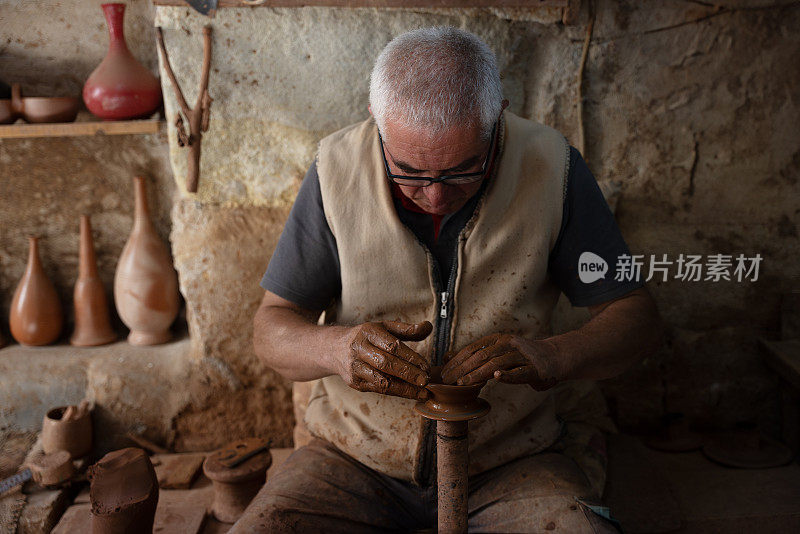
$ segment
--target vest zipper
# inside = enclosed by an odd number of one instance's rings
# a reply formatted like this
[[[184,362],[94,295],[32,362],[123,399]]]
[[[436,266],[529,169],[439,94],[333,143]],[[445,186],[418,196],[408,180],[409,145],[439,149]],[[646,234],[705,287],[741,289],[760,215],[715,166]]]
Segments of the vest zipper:
[[[441,277],[438,262],[431,254],[434,269],[435,286],[440,298],[440,306],[439,315],[436,321],[434,365],[443,365],[443,359],[448,349],[452,316],[450,312],[451,297],[454,293],[454,287],[457,274],[459,246],[462,238],[460,235],[455,245],[454,258],[445,288],[441,288]],[[423,441],[423,455],[419,464],[418,481],[430,485],[436,481],[432,479],[435,456],[435,442],[436,426],[434,421],[426,419]]]

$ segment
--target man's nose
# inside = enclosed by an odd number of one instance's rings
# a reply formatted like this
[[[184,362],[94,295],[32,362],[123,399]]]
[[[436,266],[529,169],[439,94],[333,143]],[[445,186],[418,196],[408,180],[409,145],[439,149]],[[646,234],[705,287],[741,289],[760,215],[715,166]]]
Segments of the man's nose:
[[[441,202],[444,198],[445,194],[445,189],[447,186],[441,183],[433,183],[423,189],[426,197],[432,204],[437,204]]]

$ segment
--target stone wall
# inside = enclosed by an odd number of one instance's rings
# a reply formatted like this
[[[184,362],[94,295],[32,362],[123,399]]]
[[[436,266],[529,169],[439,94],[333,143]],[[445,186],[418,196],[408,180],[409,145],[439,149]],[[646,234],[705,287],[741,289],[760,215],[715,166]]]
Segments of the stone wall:
[[[170,236],[185,303],[198,384],[190,399],[174,407],[161,434],[179,449],[210,448],[226,438],[259,432],[284,445],[291,439],[290,384],[256,361],[252,348],[252,316],[263,293],[257,286],[320,137],[367,116],[368,77],[373,59],[394,35],[419,26],[450,24],[476,32],[496,50],[512,111],[556,127],[578,146],[577,81],[589,12],[585,2],[577,24],[564,27],[558,10],[399,10],[318,8],[221,8],[212,20],[182,7],[153,7],[132,1],[126,27],[133,50],[149,67],[157,64],[152,25],[162,26],[172,65],[190,103],[195,100],[202,50],[201,26],[212,24],[214,45],[210,89],[213,101],[210,128],[204,137],[199,193],[184,191],[185,153],[176,143],[172,125],[177,107],[162,69],[169,147],[158,136],[109,139],[3,141],[0,145],[0,294],[4,313],[24,262],[24,234],[45,231],[44,259],[67,301],[76,267],[77,207],[101,212],[98,238],[103,274],[109,282],[130,221],[130,175],[139,168],[153,179],[160,231]],[[755,337],[777,335],[779,294],[798,286],[797,183],[800,154],[795,124],[800,124],[798,44],[800,5],[774,0],[615,2],[604,0],[597,3],[592,41],[584,71],[585,157],[604,189],[617,191],[617,219],[634,254],[761,254],[764,258],[758,282],[649,283],[669,328],[666,347],[625,374],[602,384],[623,427],[644,428],[666,411],[683,411],[700,424],[728,424],[743,418],[773,424],[777,413],[775,383],[758,358]],[[59,72],[57,87],[76,91],[105,51],[104,23],[96,5],[63,2],[43,17],[39,1],[4,7],[3,35],[10,36],[0,56],[0,71],[7,82],[18,79],[44,92],[50,72]],[[561,301],[556,324],[561,331],[579,324],[587,315]],[[28,19],[38,21],[34,33],[18,25]]]

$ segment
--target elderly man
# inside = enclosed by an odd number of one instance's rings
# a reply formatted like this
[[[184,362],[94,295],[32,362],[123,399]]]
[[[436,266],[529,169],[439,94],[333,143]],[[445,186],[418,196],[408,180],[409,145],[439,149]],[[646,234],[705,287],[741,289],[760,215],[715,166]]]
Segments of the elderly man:
[[[446,363],[441,373],[445,382],[467,384],[488,381],[481,394],[493,406],[489,415],[470,423],[469,528],[478,532],[606,532],[614,529],[586,503],[601,494],[605,477],[603,431],[614,431],[594,381],[615,376],[658,346],[661,333],[657,310],[641,282],[613,280],[617,256],[629,253],[602,194],[578,152],[555,130],[507,112],[493,52],[476,36],[456,28],[438,27],[409,31],[390,42],[378,57],[370,80],[370,118],[323,138],[262,282],[266,294],[255,318],[255,350],[264,362],[292,381],[315,381],[304,420],[315,440],[295,452],[261,491],[232,532],[281,531],[369,532],[422,530],[436,525],[435,427],[412,410],[417,400],[426,398],[431,366]],[[578,330],[552,337],[549,318],[561,291],[576,305],[587,307],[592,318]],[[605,277],[587,284],[579,280],[580,253],[594,252],[611,266]]]

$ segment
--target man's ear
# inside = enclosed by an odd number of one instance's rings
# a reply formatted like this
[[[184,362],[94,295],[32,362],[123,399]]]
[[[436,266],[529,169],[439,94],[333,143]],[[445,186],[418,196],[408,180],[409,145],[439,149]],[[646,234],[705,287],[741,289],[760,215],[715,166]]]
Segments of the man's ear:
[[[372,114],[374,118],[374,115],[372,113],[371,106],[369,103],[367,107],[370,114],[371,116]]]
[[[505,99],[504,98],[501,104],[501,110],[502,110],[506,109],[509,105],[509,100]]]

